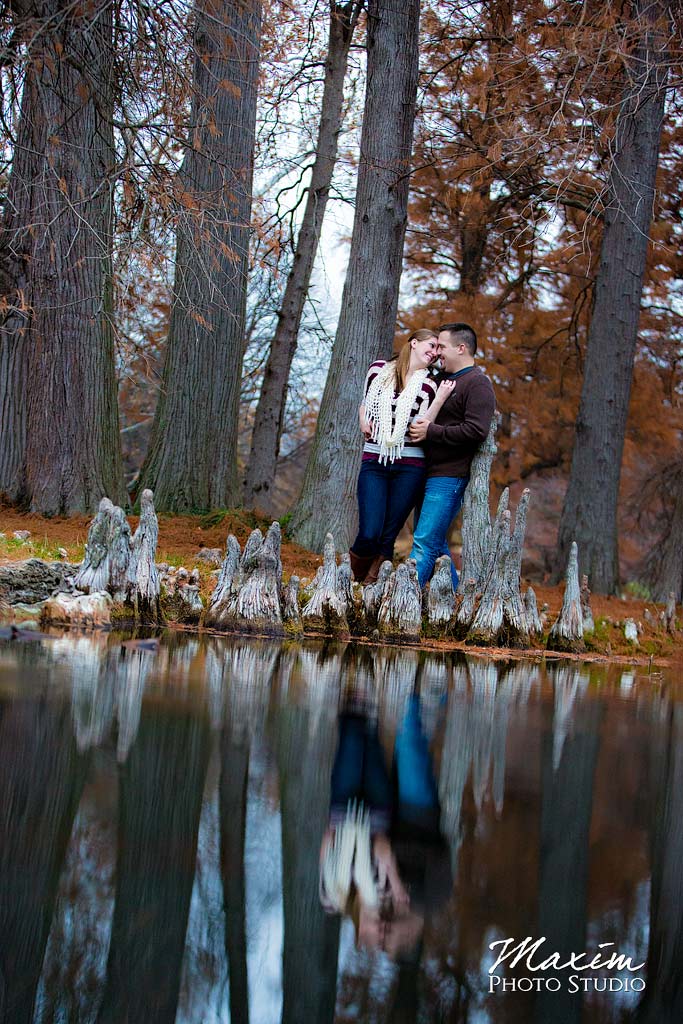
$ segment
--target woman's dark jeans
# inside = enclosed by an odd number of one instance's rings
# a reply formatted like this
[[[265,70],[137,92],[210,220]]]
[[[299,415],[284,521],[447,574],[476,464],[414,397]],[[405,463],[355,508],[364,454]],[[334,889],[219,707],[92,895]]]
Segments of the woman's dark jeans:
[[[394,543],[409,514],[421,498],[424,486],[426,472],[425,467],[399,462],[382,464],[375,460],[366,460],[362,464],[358,482],[359,532],[351,548],[354,554],[363,557],[382,555],[389,559],[393,557]]]

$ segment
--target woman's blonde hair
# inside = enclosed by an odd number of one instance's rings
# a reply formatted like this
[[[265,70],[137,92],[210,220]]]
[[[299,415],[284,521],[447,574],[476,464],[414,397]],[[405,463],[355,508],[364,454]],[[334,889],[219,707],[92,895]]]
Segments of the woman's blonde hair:
[[[411,350],[410,343],[414,340],[421,342],[437,336],[436,332],[430,329],[416,329],[409,337],[400,349],[396,358],[395,373],[396,371],[396,389],[399,393],[404,390],[410,359]]]

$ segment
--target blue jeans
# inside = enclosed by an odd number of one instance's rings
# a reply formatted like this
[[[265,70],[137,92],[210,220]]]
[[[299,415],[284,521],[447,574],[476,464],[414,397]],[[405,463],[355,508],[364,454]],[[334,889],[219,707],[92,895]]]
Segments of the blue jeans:
[[[424,586],[432,576],[437,558],[444,554],[451,555],[445,538],[450,525],[460,509],[469,477],[430,477],[427,481],[410,557],[416,560],[420,586]],[[451,561],[451,570],[454,589],[458,587],[458,576],[455,566]]]
[[[352,552],[361,557],[381,555],[390,560],[393,556],[394,542],[412,509],[421,496],[425,477],[425,467],[400,462],[381,464],[377,461],[366,460],[362,464],[358,481],[359,532],[351,548]]]

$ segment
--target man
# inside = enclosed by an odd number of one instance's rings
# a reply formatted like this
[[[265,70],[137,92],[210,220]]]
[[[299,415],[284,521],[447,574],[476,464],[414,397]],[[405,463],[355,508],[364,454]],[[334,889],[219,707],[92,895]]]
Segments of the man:
[[[477,348],[477,338],[473,329],[465,323],[454,323],[441,326],[438,337],[438,354],[442,367],[441,380],[455,381],[454,393],[447,399],[433,423],[423,417],[415,420],[410,429],[411,440],[425,443],[427,471],[426,487],[410,557],[416,560],[420,585],[424,586],[432,575],[436,559],[443,554],[450,554],[446,538],[449,527],[460,509],[469,477],[471,462],[480,444],[487,436],[495,408],[495,397],[491,382],[474,361]],[[451,562],[453,585],[458,586],[458,573]]]

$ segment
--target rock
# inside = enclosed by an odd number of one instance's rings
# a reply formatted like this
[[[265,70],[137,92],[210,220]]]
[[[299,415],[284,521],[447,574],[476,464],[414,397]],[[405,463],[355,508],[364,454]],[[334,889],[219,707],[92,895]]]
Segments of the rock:
[[[45,602],[41,618],[41,625],[75,626],[87,629],[105,627],[111,625],[112,610],[114,603],[112,597],[106,592],[102,591],[82,596],[75,597],[65,594],[59,594]]]
[[[68,557],[68,552],[63,547],[59,547],[61,548],[58,548],[58,555],[61,560],[66,560]]]
[[[195,561],[204,562],[216,566],[221,566],[223,561],[223,556],[220,548],[201,548],[195,556]]]
[[[0,594],[8,604],[24,603],[31,604],[46,600],[60,587],[70,587],[78,567],[62,562],[45,562],[39,559],[30,559],[0,566]]]
[[[25,541],[29,539],[31,535],[30,531],[26,530],[19,530],[13,532],[13,536],[15,540]]]
[[[37,627],[40,622],[44,605],[44,602],[29,604],[21,602],[12,605],[8,605],[0,604],[0,621],[20,627],[27,628],[33,626]]]

